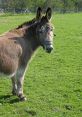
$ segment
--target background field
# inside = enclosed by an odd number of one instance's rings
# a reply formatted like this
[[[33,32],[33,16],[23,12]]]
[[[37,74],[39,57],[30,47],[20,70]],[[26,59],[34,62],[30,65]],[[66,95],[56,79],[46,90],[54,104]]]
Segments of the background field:
[[[82,117],[82,13],[78,13],[80,14],[68,14],[62,15],[59,14],[53,15],[52,21],[55,27],[54,33],[56,33],[57,37],[54,37],[54,51],[50,54],[45,53],[42,48],[38,49],[36,55],[33,59],[29,66],[28,72],[26,72],[24,86],[24,91],[28,99],[26,102],[18,102],[18,101],[17,97],[11,95],[11,81],[5,77],[0,78],[0,117],[33,117],[31,116],[38,117]],[[19,15],[17,16],[0,16],[0,34],[13,28],[17,26],[21,23],[28,20],[32,19],[35,15]]]

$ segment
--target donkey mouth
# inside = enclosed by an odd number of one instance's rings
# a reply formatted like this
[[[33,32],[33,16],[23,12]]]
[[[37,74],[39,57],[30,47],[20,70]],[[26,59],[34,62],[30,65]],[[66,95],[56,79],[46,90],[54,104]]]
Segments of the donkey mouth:
[[[53,49],[53,46],[51,45],[47,45],[43,47],[44,49],[47,53],[51,53]]]

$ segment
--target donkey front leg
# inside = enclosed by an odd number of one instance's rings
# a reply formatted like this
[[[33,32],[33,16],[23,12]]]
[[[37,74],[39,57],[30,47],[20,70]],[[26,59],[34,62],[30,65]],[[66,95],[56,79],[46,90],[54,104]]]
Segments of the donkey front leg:
[[[17,94],[21,101],[27,100],[26,99],[26,98],[23,93],[23,83],[24,77],[21,77],[17,79]]]

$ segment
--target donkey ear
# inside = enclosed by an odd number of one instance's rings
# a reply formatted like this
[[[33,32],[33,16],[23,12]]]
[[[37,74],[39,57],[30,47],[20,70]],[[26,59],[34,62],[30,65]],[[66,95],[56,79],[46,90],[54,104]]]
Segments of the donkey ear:
[[[50,20],[52,15],[52,11],[50,7],[49,6],[46,12],[46,16],[48,20]]]
[[[36,16],[36,20],[37,18],[38,20],[41,19],[42,15],[42,11],[41,7],[38,7]]]

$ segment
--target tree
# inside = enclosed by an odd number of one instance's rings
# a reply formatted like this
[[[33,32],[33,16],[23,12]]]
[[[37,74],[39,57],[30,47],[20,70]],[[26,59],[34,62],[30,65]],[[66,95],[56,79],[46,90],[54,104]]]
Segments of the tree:
[[[65,13],[68,11],[72,11],[70,10],[77,12],[81,10],[82,10],[82,0],[0,0],[0,8],[2,8],[6,9],[4,8],[9,9],[14,9],[15,13],[17,10],[21,10],[22,12],[22,10],[27,8],[31,10],[32,11],[36,11],[37,7],[41,6],[42,8],[47,9],[45,8],[50,7],[54,10],[55,10]]]

